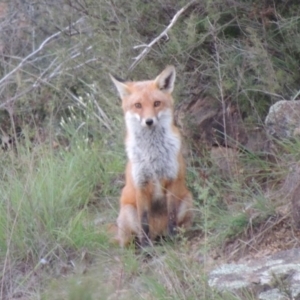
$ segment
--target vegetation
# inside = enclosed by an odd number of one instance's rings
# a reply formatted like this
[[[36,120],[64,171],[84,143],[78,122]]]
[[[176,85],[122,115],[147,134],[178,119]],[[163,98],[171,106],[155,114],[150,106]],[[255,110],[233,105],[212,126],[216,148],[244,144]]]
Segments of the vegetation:
[[[242,299],[234,295],[220,295],[207,285],[207,272],[216,260],[238,259],[242,254],[263,246],[263,237],[272,233],[281,221],[292,230],[289,214],[282,214],[280,209],[286,205],[284,197],[280,196],[280,183],[285,179],[290,168],[295,167],[299,156],[299,142],[280,144],[270,161],[259,153],[226,152],[225,157],[234,157],[224,173],[210,154],[200,157],[191,151],[187,152],[188,172],[188,183],[193,192],[196,206],[195,223],[191,232],[183,233],[175,243],[163,242],[154,248],[151,259],[133,249],[122,250],[110,243],[109,224],[115,222],[118,210],[118,197],[123,184],[125,157],[123,144],[124,126],[120,105],[107,73],[113,73],[123,78],[142,79],[152,78],[168,64],[175,64],[177,71],[175,98],[178,103],[208,96],[222,102],[235,101],[248,126],[261,126],[270,105],[281,99],[297,99],[299,87],[300,33],[300,9],[297,0],[193,1],[168,31],[133,68],[131,63],[145,48],[139,46],[151,43],[169,24],[175,14],[189,2],[170,0],[163,1],[45,0],[33,1],[7,0],[0,4],[0,134],[2,145],[0,156],[0,299]]]

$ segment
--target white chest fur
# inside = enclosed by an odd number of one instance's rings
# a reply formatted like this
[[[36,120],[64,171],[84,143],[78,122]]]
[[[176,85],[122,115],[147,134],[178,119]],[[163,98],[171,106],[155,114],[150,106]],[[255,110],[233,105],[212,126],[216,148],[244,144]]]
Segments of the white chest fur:
[[[144,127],[136,117],[128,113],[126,116],[126,124],[129,131],[129,135],[126,145],[127,154],[132,164],[132,174],[135,185],[142,186],[150,181],[156,182],[161,179],[166,179],[171,180],[176,178],[178,173],[178,153],[180,150],[181,145],[180,138],[172,130],[171,125],[173,121],[171,114],[165,114],[158,118],[158,122],[152,127]]]

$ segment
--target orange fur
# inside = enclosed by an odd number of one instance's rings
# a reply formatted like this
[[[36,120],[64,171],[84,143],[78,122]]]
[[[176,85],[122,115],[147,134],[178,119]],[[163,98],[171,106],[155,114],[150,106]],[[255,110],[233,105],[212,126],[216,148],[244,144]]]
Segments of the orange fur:
[[[117,80],[111,76],[112,80],[117,88],[121,98],[127,128],[126,141],[126,149],[129,160],[126,169],[126,182],[120,198],[120,210],[117,222],[118,228],[118,233],[117,237],[119,244],[123,247],[129,244],[135,235],[139,238],[141,247],[147,246],[156,236],[168,234],[172,235],[176,233],[177,227],[183,227],[187,228],[191,225],[193,214],[192,215],[193,202],[191,194],[185,185],[185,165],[181,149],[181,140],[178,128],[174,125],[173,114],[173,99],[171,95],[175,79],[175,67],[169,66],[155,79],[151,81],[128,82],[124,83]]]

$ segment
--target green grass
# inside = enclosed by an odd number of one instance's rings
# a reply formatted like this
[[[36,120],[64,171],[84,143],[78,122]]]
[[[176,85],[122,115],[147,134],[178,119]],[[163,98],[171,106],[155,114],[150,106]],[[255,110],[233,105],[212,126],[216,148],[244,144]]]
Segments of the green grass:
[[[26,140],[18,145],[18,151],[3,152],[0,185],[1,194],[0,229],[1,297],[9,297],[20,295],[26,299],[201,299],[246,299],[233,295],[221,295],[209,287],[207,281],[208,272],[213,266],[212,252],[219,251],[229,241],[248,238],[245,234],[249,228],[254,229],[275,213],[275,208],[280,204],[266,196],[266,188],[273,187],[287,171],[283,167],[286,161],[297,154],[298,143],[285,144],[280,157],[275,164],[252,154],[239,154],[237,163],[242,167],[233,166],[233,170],[238,170],[239,177],[233,173],[223,174],[209,157],[193,161],[188,159],[188,184],[193,192],[195,205],[195,217],[193,229],[173,242],[163,242],[150,251],[153,257],[148,257],[132,248],[122,249],[110,243],[110,236],[107,231],[107,225],[115,222],[118,211],[118,198],[122,187],[125,162],[124,147],[109,136],[100,137],[97,141],[87,141],[85,127],[81,127],[81,131],[76,130],[78,122],[70,121],[68,129],[64,134],[69,140],[69,146],[62,145],[54,148],[51,142],[28,147]],[[199,180],[199,174],[207,172],[205,179]]]
[[[220,191],[210,183],[205,187],[200,185],[192,173],[188,176],[195,195],[196,213],[194,229],[203,231],[208,239],[205,243],[197,243],[186,236],[173,243],[163,242],[151,251],[152,258],[148,258],[132,249],[121,249],[109,243],[109,236],[106,231],[106,225],[116,220],[118,205],[118,198],[122,184],[120,177],[124,169],[124,156],[121,148],[113,149],[100,142],[87,144],[79,134],[67,148],[61,147],[54,149],[46,144],[37,146],[29,151],[20,144],[18,154],[6,153],[3,158],[6,169],[2,171],[0,185],[1,190],[0,245],[0,259],[2,268],[1,285],[1,295],[15,295],[19,293],[27,299],[186,299],[239,299],[234,296],[220,296],[207,285],[205,266],[206,255],[214,245],[222,243],[225,238],[238,233],[247,226],[248,220],[243,214],[230,211],[224,206],[219,206]],[[213,242],[212,236],[218,237],[217,242]]]
[[[35,254],[39,253],[40,249],[36,249],[33,245],[37,244],[43,238],[50,246],[54,241],[67,240],[66,237],[70,238],[70,242],[76,246],[82,246],[80,239],[73,239],[74,231],[75,228],[80,229],[79,225],[86,217],[88,203],[97,184],[103,184],[106,179],[102,178],[106,176],[105,171],[99,172],[103,167],[103,160],[99,159],[99,153],[96,148],[83,151],[70,152],[62,151],[59,153],[48,153],[36,154],[40,157],[30,161],[24,162],[17,174],[6,174],[2,187],[2,199],[1,236],[9,236],[10,244],[15,246],[9,251],[20,251],[29,247]],[[113,158],[106,155],[101,159],[112,160]],[[24,240],[22,236],[27,236],[28,240]],[[85,240],[88,244],[89,239]]]
[[[72,253],[84,249],[94,250],[106,249],[108,244],[108,238],[105,233],[104,224],[114,221],[116,215],[117,199],[115,194],[116,188],[111,182],[120,174],[122,163],[121,157],[116,152],[105,150],[102,144],[81,147],[76,146],[67,149],[50,149],[45,145],[36,148],[30,152],[24,148],[20,147],[18,155],[11,153],[12,159],[7,156],[6,169],[2,174],[0,185],[1,192],[0,227],[0,258],[3,269],[2,286],[7,279],[5,274],[11,269],[11,265],[28,264],[35,269],[39,267],[42,258],[47,264],[53,261],[67,260]],[[104,211],[106,206],[110,206],[110,212]],[[96,226],[95,221],[101,219],[101,223]]]
[[[0,78],[4,76],[46,38],[83,16],[84,22],[60,35],[29,60],[24,61],[15,73],[0,84],[1,96],[0,105],[7,101],[12,101],[0,110],[0,137],[10,134],[14,137],[16,127],[20,127],[26,139],[18,141],[17,150],[0,151],[0,298],[53,299],[241,299],[233,295],[220,295],[206,284],[210,254],[215,251],[222,252],[228,241],[247,241],[249,231],[257,228],[276,213],[277,207],[287,204],[277,194],[287,175],[299,160],[299,141],[276,143],[273,160],[267,159],[265,153],[236,153],[228,170],[223,170],[197,140],[195,149],[204,152],[201,156],[191,152],[187,155],[188,169],[187,182],[194,195],[195,218],[192,230],[173,244],[165,243],[154,248],[151,260],[131,249],[122,250],[110,244],[106,225],[115,222],[118,212],[118,198],[124,182],[125,151],[122,145],[124,128],[120,103],[109,79],[108,73],[135,80],[153,78],[168,64],[174,64],[178,73],[174,93],[176,104],[206,96],[217,104],[231,100],[245,116],[245,123],[251,127],[261,126],[270,105],[279,99],[290,99],[299,90],[299,4],[293,0],[288,5],[278,2],[270,7],[268,1],[241,1],[235,5],[225,1],[203,1],[191,6],[177,21],[168,33],[169,39],[159,41],[131,73],[128,68],[142,49],[132,47],[151,42],[167,26],[174,15],[186,2],[170,0],[158,2],[122,1],[117,5],[110,1],[97,0],[83,1],[66,1],[72,6],[63,11],[56,1],[44,1],[50,17],[43,13],[36,15],[37,22],[19,33],[18,39],[11,39],[11,29],[1,31],[1,41],[8,41],[4,56],[0,58]],[[18,15],[27,17],[28,11],[20,5]]]

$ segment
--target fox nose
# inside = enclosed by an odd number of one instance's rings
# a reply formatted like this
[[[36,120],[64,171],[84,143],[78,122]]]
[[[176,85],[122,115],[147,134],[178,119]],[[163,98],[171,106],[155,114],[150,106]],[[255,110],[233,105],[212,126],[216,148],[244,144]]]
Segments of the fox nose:
[[[146,125],[150,127],[153,123],[153,119],[146,119],[145,124],[146,122]]]

